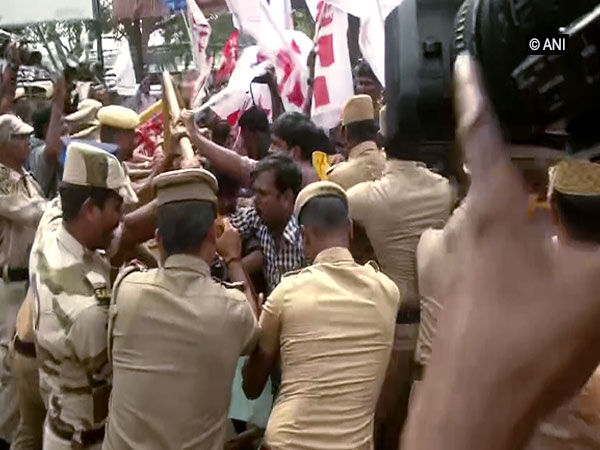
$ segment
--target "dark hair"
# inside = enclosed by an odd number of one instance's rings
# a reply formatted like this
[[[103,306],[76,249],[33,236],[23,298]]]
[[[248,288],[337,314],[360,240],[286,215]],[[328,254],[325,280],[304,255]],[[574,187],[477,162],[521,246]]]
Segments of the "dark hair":
[[[217,180],[219,188],[219,196],[224,195],[237,195],[242,185],[236,179],[232,178],[227,175],[218,172],[214,174]]]
[[[113,196],[121,198],[115,191],[105,188],[73,185],[73,184],[62,182],[59,188],[59,192],[61,200],[62,210],[62,217],[65,222],[69,222],[76,219],[85,201],[89,198],[98,208],[103,209],[108,199]]]
[[[238,122],[239,126],[244,129],[251,131],[260,132],[269,132],[269,124],[268,117],[265,111],[258,107],[255,106],[251,107],[242,114]]]
[[[301,150],[301,159],[309,162],[312,158],[312,153],[318,149],[327,153],[332,153],[332,144],[325,132],[312,123],[307,117],[297,112],[289,112],[282,115],[274,121],[270,132],[286,142],[289,148],[299,146]]]
[[[580,196],[564,194],[553,190],[550,201],[554,202],[560,221],[565,228],[569,237],[574,240],[584,242],[600,244],[600,196]]]
[[[280,193],[284,193],[291,188],[295,198],[300,191],[302,183],[302,172],[298,164],[293,161],[287,154],[281,152],[269,155],[260,161],[252,172],[251,177],[252,183],[262,172],[274,171],[275,177],[275,183],[277,188]]]
[[[32,116],[32,120],[34,131],[34,136],[40,139],[44,139],[44,127],[49,124],[51,117],[51,113],[52,109],[51,106],[46,106],[34,112]]]
[[[346,125],[348,139],[359,143],[372,140],[373,142],[376,138],[377,132],[378,131],[376,126],[374,120],[364,120],[362,121],[352,122]]]
[[[216,217],[214,205],[210,202],[198,200],[190,200],[164,204],[158,207],[157,214],[158,233],[162,239],[162,244],[167,255],[193,252],[199,250],[208,232],[213,225]]]
[[[217,145],[225,146],[227,139],[231,132],[231,128],[226,120],[220,120],[213,125],[211,130],[212,134],[212,139]]]
[[[370,78],[374,81],[379,84],[379,82],[376,77],[370,65],[365,61],[361,60],[354,66],[353,71],[354,77],[366,77]]]
[[[303,207],[299,216],[299,224],[316,228],[322,231],[331,231],[342,227],[349,224],[348,219],[349,210],[347,202],[337,196],[330,195],[313,198]]]
[[[117,135],[121,130],[118,129],[107,125],[102,125],[100,128],[100,138],[103,143],[109,143],[116,144],[117,136]]]

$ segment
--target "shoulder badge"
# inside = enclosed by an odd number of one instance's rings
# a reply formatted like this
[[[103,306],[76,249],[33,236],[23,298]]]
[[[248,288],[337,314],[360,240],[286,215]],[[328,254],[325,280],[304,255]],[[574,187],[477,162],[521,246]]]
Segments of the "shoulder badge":
[[[282,279],[285,278],[286,278],[299,274],[305,270],[307,268],[302,268],[300,269],[294,270],[287,272],[286,273],[282,275]]]
[[[220,284],[227,289],[234,289],[243,292],[245,292],[246,288],[246,283],[244,282],[228,282],[220,280],[217,278],[213,278],[216,282]]]
[[[365,266],[369,266],[373,268],[376,272],[380,272],[381,270],[379,266],[376,262],[371,260],[366,263]]]

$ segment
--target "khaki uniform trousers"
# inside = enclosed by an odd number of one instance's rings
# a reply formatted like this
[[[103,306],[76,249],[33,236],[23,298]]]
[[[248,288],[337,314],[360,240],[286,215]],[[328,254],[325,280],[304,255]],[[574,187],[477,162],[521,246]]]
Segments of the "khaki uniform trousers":
[[[374,429],[374,450],[399,450],[400,435],[405,421],[407,417],[414,369],[416,365],[414,355],[418,335],[419,323],[412,324],[397,324],[393,346],[385,378],[375,412]]]
[[[17,381],[18,402],[20,417],[19,422],[11,450],[42,450],[42,445],[44,420],[46,413],[46,409],[39,391],[39,382],[38,363],[36,358],[23,355],[13,350],[13,371]]]
[[[17,427],[19,419],[17,395],[17,384],[13,373],[11,355],[9,349],[10,343],[15,331],[16,319],[18,311],[25,297],[27,285],[26,281],[7,283],[0,279],[0,439],[11,442]]]

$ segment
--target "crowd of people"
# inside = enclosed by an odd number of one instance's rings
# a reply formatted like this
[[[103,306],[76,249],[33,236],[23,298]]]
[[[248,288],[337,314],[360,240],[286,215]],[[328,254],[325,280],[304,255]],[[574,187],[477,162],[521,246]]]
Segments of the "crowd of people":
[[[588,344],[597,327],[589,326],[568,341],[566,334],[540,335],[539,347],[522,345],[531,323],[511,321],[511,315],[532,319],[526,302],[509,304],[510,314],[498,309],[505,297],[528,298],[527,273],[535,287],[546,282],[549,300],[568,293],[556,281],[543,279],[565,262],[563,249],[598,242],[600,166],[587,161],[562,161],[549,151],[548,199],[539,199],[539,169],[524,188],[512,172],[482,92],[459,86],[459,134],[467,156],[464,168],[473,184],[469,189],[426,167],[415,153],[391,144],[386,136],[383,91],[366,63],[360,63],[355,74],[355,95],[345,103],[339,129],[323,130],[300,112],[273,111],[273,120],[259,105],[248,108],[233,125],[209,111],[201,117],[185,109],[175,130],[159,113],[146,122],[142,111],[127,108],[98,86],[74,105],[68,84],[58,80],[51,97],[25,120],[16,115],[14,67],[4,69],[0,108],[0,302],[1,322],[0,437],[12,449],[316,449],[519,448],[596,448],[600,443],[600,387],[594,375],[581,392],[561,406],[543,399],[565,399],[584,379],[557,380],[564,372],[535,358],[558,339],[556,366],[570,355],[581,355],[581,375],[593,372]],[[544,266],[534,275],[512,260],[525,247],[529,267]],[[179,152],[180,139],[189,139],[196,155],[187,159]],[[477,296],[498,296],[498,303],[478,309]],[[556,318],[584,321],[569,309],[557,308]],[[544,388],[514,386],[528,376]],[[544,368],[545,378],[531,376],[536,363]],[[486,355],[505,357],[491,364]],[[517,284],[501,284],[512,275]],[[522,202],[531,199],[529,215]]]

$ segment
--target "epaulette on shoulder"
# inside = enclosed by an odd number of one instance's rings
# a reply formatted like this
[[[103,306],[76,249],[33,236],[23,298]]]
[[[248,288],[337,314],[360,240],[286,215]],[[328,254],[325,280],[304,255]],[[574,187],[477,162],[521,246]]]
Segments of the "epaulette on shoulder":
[[[139,272],[146,272],[148,269],[138,264],[132,264],[127,266],[120,270],[117,276],[113,285],[113,297],[121,283],[125,278],[134,273]]]
[[[244,282],[227,282],[213,277],[214,280],[221,285],[227,289],[233,289],[237,290],[241,292],[245,292],[246,288],[246,283]]]
[[[282,279],[284,278],[288,278],[292,276],[297,275],[303,272],[306,268],[302,268],[300,269],[294,270],[287,272],[286,273],[282,275]]]
[[[371,260],[365,264],[365,266],[369,266],[375,270],[375,272],[380,272],[381,270],[379,266],[375,261]]]
[[[344,166],[345,165],[347,161],[342,161],[344,162],[341,162],[332,166],[327,170],[326,175],[330,175],[332,173],[337,169]]]

